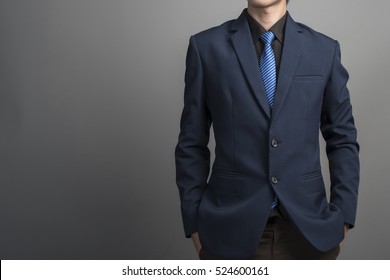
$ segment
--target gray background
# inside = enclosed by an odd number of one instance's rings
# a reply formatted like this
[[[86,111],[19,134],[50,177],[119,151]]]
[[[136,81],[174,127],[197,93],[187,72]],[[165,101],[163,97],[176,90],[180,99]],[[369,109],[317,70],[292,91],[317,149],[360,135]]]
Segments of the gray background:
[[[196,257],[191,241],[184,238],[174,171],[174,147],[176,143],[183,100],[185,54],[190,35],[238,16],[246,5],[245,0],[163,0],[136,1],[132,0],[0,0],[0,258],[5,259],[191,259]],[[390,120],[388,87],[390,68],[389,50],[390,42],[389,1],[368,2],[361,0],[338,1],[292,0],[289,6],[292,17],[340,41],[342,48],[342,59],[351,76],[349,83],[361,148],[362,173],[357,225],[349,235],[340,259],[390,259],[390,230],[388,219],[390,148],[389,124]],[[325,173],[327,161],[323,158]]]

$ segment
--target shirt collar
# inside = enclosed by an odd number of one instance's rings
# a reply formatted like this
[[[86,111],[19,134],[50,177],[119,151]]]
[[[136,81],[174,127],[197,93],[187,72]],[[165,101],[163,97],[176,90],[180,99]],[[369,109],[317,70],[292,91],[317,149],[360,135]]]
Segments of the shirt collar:
[[[287,11],[286,14],[280,19],[271,27],[269,31],[271,31],[274,33],[275,37],[279,42],[283,43],[284,38],[285,22],[286,24],[287,15]],[[248,21],[252,37],[258,39],[264,32],[268,31],[252,17],[246,10],[246,14]]]

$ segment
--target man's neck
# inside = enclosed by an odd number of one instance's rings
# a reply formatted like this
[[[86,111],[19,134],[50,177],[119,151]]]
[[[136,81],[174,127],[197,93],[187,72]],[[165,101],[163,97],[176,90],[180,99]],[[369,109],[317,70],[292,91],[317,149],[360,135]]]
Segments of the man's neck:
[[[250,15],[262,26],[267,30],[268,30],[280,19],[285,15],[286,11],[286,6],[285,1],[281,1],[281,2],[275,5],[264,8],[262,7],[258,7],[248,6],[247,10],[249,14]]]

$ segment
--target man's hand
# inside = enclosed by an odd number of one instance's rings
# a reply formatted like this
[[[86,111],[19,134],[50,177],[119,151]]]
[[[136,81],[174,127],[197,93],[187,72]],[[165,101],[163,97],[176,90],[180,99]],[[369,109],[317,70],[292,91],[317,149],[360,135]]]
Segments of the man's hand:
[[[192,239],[196,250],[199,255],[199,253],[202,247],[202,245],[201,245],[199,237],[198,232],[194,233],[191,236]]]
[[[343,244],[345,239],[346,239],[347,233],[349,229],[349,225],[344,225],[344,238],[340,243],[339,245],[340,247],[341,248]]]

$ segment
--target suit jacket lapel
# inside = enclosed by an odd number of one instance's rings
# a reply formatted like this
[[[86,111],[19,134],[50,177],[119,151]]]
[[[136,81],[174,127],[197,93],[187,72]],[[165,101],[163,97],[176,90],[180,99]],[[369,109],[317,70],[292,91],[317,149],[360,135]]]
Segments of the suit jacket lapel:
[[[257,60],[257,57],[249,27],[246,16],[244,11],[237,20],[232,23],[231,30],[232,34],[231,39],[233,46],[238,57],[243,71],[244,72],[248,82],[250,85],[254,94],[260,105],[266,114],[270,118],[271,113],[270,109],[261,78],[260,72]]]
[[[304,42],[304,35],[302,30],[296,22],[295,23],[288,13],[286,22],[284,39],[282,55],[275,96],[274,108],[272,114],[274,119],[280,111],[283,104],[287,96],[289,89],[294,77],[297,66],[298,66],[301,55]]]

